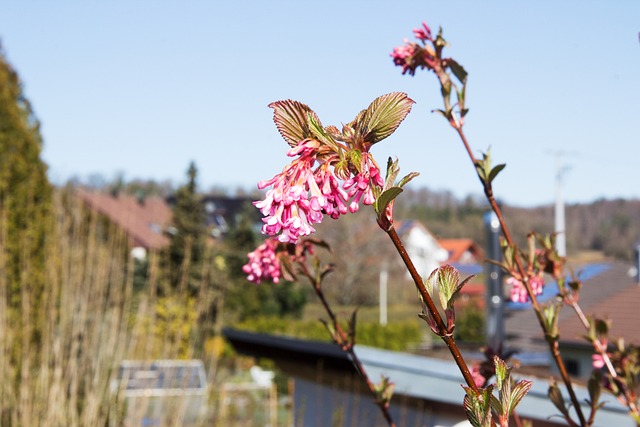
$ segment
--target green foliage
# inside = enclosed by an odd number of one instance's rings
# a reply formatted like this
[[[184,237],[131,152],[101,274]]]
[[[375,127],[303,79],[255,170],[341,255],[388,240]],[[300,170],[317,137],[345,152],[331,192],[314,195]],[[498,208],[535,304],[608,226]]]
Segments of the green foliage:
[[[142,334],[146,337],[146,357],[154,359],[177,358],[188,358],[192,351],[193,338],[197,328],[198,315],[195,298],[175,296],[159,298],[156,302],[154,311],[135,319],[141,329]]]
[[[230,317],[240,321],[250,320],[258,316],[283,316],[300,317],[307,302],[309,290],[305,283],[282,282],[277,284],[263,284],[257,285],[247,282],[245,274],[242,270],[242,266],[247,263],[247,253],[253,250],[257,245],[257,240],[252,227],[252,219],[255,210],[252,206],[252,211],[243,212],[237,227],[231,230],[224,241],[225,251],[224,255],[228,270],[229,278],[226,291],[225,309],[231,312]]]
[[[484,311],[475,305],[469,304],[460,309],[456,309],[456,316],[454,334],[455,339],[462,342],[473,343],[480,343],[484,342],[485,334],[485,315]]]
[[[46,321],[41,307],[44,303],[46,272],[46,249],[53,226],[52,189],[46,177],[46,166],[40,158],[42,143],[39,126],[28,100],[24,96],[18,76],[0,51],[0,272],[0,286],[6,294],[6,305],[1,315],[7,316],[16,339],[9,355],[16,368],[12,374],[17,384],[22,362],[21,354],[27,343],[40,341],[42,329]],[[25,313],[25,307],[31,310]]]
[[[234,313],[240,321],[250,321],[257,316],[288,316],[299,318],[307,301],[308,290],[304,283],[298,283],[284,282],[277,284],[265,284],[257,285],[251,284],[245,281],[244,283],[236,284],[234,289],[229,289],[227,296],[227,308],[234,311]]]
[[[196,183],[197,170],[193,161],[188,168],[188,182],[177,190],[175,196],[175,203],[173,207],[173,230],[168,251],[168,256],[170,268],[170,282],[173,288],[186,288],[193,294],[198,288],[201,281],[200,273],[204,256],[207,235],[206,218],[206,213],[198,195]]]
[[[364,345],[398,351],[404,351],[422,340],[423,331],[419,322],[414,320],[391,323],[385,326],[371,322],[367,323],[361,322],[357,323],[356,344]],[[284,317],[264,316],[257,316],[234,325],[237,328],[254,332],[284,335],[303,339],[321,341],[330,341],[331,338],[324,325],[319,320],[298,320]]]

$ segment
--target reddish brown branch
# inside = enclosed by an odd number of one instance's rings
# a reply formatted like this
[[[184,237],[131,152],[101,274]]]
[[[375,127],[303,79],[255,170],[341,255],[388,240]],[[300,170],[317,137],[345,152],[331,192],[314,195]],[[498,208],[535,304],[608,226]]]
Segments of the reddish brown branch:
[[[553,359],[556,364],[576,412],[580,421],[580,425],[587,426],[587,423],[576,395],[570,378],[564,362],[561,357],[558,347],[557,337],[551,337],[547,339]],[[519,256],[515,256],[515,263],[530,300],[540,326],[548,338],[549,332],[542,310],[529,282],[525,269]],[[500,224],[504,237],[508,245],[515,246],[513,239],[504,219],[502,212],[495,199],[491,185],[488,180],[481,180],[484,190],[485,195]],[[471,150],[470,146],[463,131],[461,126],[453,126],[459,135],[474,167],[476,166],[477,161]]]
[[[475,383],[468,367],[452,335],[446,333],[447,327],[439,313],[421,278],[407,252],[395,229],[396,228],[390,227],[387,232],[397,250],[406,266],[424,303],[435,321],[438,328],[441,333],[440,335],[450,351],[467,384],[475,393],[479,393],[479,389]]]

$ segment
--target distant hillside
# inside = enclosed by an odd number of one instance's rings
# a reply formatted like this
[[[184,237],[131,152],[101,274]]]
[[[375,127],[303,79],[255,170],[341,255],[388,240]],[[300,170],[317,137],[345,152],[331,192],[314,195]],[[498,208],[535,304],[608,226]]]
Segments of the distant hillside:
[[[565,214],[567,230],[567,246],[569,253],[594,250],[601,251],[606,255],[621,259],[630,259],[633,255],[633,247],[640,243],[640,200],[607,200],[601,199],[591,203],[567,205]],[[397,201],[397,214],[398,218],[411,218],[423,221],[432,232],[441,238],[469,237],[484,245],[486,234],[483,217],[489,206],[483,199],[471,196],[459,200],[449,192],[439,192],[423,189],[407,189]],[[506,220],[515,238],[522,244],[527,234],[531,231],[546,233],[554,232],[554,209],[553,205],[530,208],[511,207],[505,204],[503,208]]]

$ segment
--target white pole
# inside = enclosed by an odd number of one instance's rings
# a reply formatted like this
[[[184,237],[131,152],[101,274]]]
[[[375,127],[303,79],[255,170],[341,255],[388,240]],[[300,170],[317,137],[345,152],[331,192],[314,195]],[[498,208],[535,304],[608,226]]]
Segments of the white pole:
[[[557,153],[556,168],[556,192],[555,215],[556,248],[559,256],[566,257],[566,235],[565,214],[565,210],[562,187],[563,185],[563,175],[566,170],[561,160],[562,156],[562,153]]]
[[[388,272],[386,263],[383,262],[382,265],[379,276],[380,292],[379,302],[380,306],[380,325],[387,325],[387,292]]]

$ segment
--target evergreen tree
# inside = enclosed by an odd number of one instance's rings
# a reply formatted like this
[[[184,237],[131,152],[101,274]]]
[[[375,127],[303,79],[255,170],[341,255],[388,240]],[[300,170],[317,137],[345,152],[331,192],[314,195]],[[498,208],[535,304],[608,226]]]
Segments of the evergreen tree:
[[[53,230],[53,218],[52,189],[46,177],[46,166],[40,158],[42,143],[38,122],[27,99],[24,95],[18,75],[5,58],[4,54],[0,49],[0,293],[0,300],[6,302],[6,312],[2,314],[15,337],[23,337],[14,341],[18,344],[11,350],[11,361],[16,367],[16,377],[19,373],[23,343],[37,343],[44,324],[43,293],[45,286],[45,267],[47,238]],[[39,356],[31,354],[32,360]]]
[[[194,292],[199,288],[202,265],[205,253],[206,238],[207,230],[205,209],[197,192],[196,178],[198,170],[192,161],[187,172],[188,182],[177,190],[175,196],[175,203],[173,207],[173,227],[169,249],[170,281],[173,288],[182,288],[186,286],[190,292]]]

